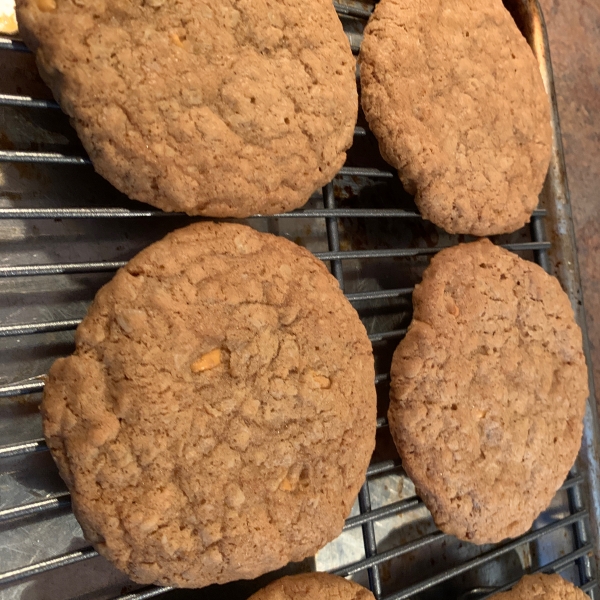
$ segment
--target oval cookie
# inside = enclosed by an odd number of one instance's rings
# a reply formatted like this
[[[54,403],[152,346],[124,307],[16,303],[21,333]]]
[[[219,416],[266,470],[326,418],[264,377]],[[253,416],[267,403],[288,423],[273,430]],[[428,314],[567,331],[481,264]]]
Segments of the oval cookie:
[[[254,577],[311,555],[339,534],[362,484],[375,442],[376,402],[372,348],[360,319],[322,263],[304,249],[284,239],[235,224],[198,223],[172,233],[135,256],[99,293],[77,331],[75,354],[56,361],[49,373],[42,405],[45,437],[61,473],[71,492],[73,509],[86,535],[98,551],[137,582],[192,587]]]

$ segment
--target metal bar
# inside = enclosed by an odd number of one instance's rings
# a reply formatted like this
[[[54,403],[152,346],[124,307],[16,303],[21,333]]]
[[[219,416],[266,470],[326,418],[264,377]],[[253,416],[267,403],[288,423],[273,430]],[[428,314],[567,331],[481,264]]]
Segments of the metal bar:
[[[59,105],[55,100],[37,99],[30,96],[6,94],[0,94],[0,106],[24,107],[28,108],[51,109],[60,109]],[[366,136],[367,132],[366,128],[355,126],[354,135],[360,137]]]
[[[390,171],[383,171],[378,169],[370,168],[346,167],[342,167],[336,176],[336,177],[343,176],[352,176],[370,178],[383,178],[390,179],[394,177],[394,173]]]
[[[116,270],[125,265],[127,261],[109,261],[105,262],[69,263],[58,264],[13,266],[0,268],[0,277],[12,277],[99,272],[108,272]],[[333,251],[314,253],[317,258],[325,261],[385,258],[412,257],[423,255],[432,255],[444,249],[442,246],[437,248],[410,248],[375,250],[347,251]],[[549,242],[525,242],[503,245],[504,248],[521,251],[541,249],[549,247]],[[372,292],[368,294],[376,294],[380,292]]]
[[[591,543],[589,543],[579,549],[574,551],[543,566],[535,569],[533,573],[541,572],[548,573],[558,573],[562,571],[566,568],[572,565],[573,562],[577,562],[581,558],[587,555],[593,551],[593,547]]]
[[[115,218],[181,217],[186,218],[186,214],[174,212],[165,212],[153,209],[143,210],[133,210],[117,207],[95,208],[14,208],[0,207],[0,219],[44,219]],[[418,212],[399,209],[353,209],[337,208],[333,210],[325,209],[303,209],[285,213],[279,213],[272,215],[256,215],[250,218],[324,218],[328,217],[349,218],[422,218]],[[546,210],[538,210],[539,216],[543,216]]]
[[[14,150],[0,150],[0,162],[11,162],[45,164],[59,164],[87,166],[92,164],[90,159],[86,157],[68,155],[57,152],[38,152]],[[354,176],[378,179],[382,178],[389,179],[394,177],[394,173],[372,168],[346,167],[342,167],[335,177],[346,176]]]
[[[396,339],[404,337],[407,332],[406,328],[401,330],[396,330],[378,334],[373,334],[369,335],[369,338],[372,343],[380,342],[391,339]]]
[[[109,272],[117,270],[126,264],[126,261],[116,261],[108,262],[66,263],[60,264],[38,265],[14,266],[0,268],[0,277],[40,276],[45,275],[70,274],[98,272]]]
[[[538,568],[533,571],[534,573],[541,572],[549,573],[553,572],[557,573],[564,570],[564,569],[588,554],[593,551],[593,546],[589,543],[585,545],[585,546],[551,562],[544,566]]]
[[[376,375],[375,379],[375,383],[376,385],[389,380],[389,373],[383,373],[385,374],[380,374]],[[0,391],[1,393],[1,389],[0,387]],[[1,398],[1,394],[0,392],[0,396]]]
[[[347,519],[343,529],[345,531],[367,523],[375,521],[407,512],[420,508],[424,505],[423,501],[415,495],[414,497],[394,502],[382,507]]]
[[[0,386],[0,397],[7,397],[30,394],[43,391],[45,381],[37,379],[35,380],[29,380],[8,385]]]
[[[374,558],[377,554],[377,546],[373,522],[369,521],[362,525],[362,530],[366,558]],[[368,569],[368,575],[370,588],[376,600],[380,600],[382,596],[382,589],[381,578],[377,564],[375,564]],[[370,493],[368,483],[365,483],[359,492],[358,498],[359,502],[359,509],[362,514],[371,512],[371,506]]]
[[[97,552],[90,548],[85,549],[72,552],[47,560],[39,562],[29,566],[23,567],[2,573],[0,573],[0,585],[4,585],[25,579],[29,577],[61,567],[93,558],[99,555]]]
[[[149,586],[135,592],[130,593],[116,597],[114,600],[147,600],[163,594],[176,589],[175,587],[163,587]]]
[[[0,510],[0,523],[6,522],[12,520],[21,518],[63,508],[70,507],[71,503],[70,495],[66,493],[52,498],[7,509]]]
[[[373,300],[394,298],[411,295],[415,288],[411,287],[409,288],[405,288],[389,290],[381,290],[370,292],[352,293],[346,294],[347,299],[351,302],[371,301]]]
[[[57,102],[53,100],[35,99],[31,97],[27,96],[0,94],[0,106],[9,106],[48,109],[58,109],[60,108]]]
[[[534,214],[531,221],[530,226],[532,240],[536,242],[542,242],[546,241],[543,218],[538,215]],[[550,273],[550,263],[547,250],[535,250],[534,255],[535,260],[546,272]]]
[[[54,219],[105,218],[137,218],[160,217],[187,217],[183,213],[167,212],[152,209],[144,210],[132,210],[116,207],[94,208],[12,208],[2,207],[0,210],[0,218],[5,219]]]
[[[429,545],[448,536],[443,533],[438,531],[427,535],[415,541],[392,549],[384,552],[374,557],[364,559],[333,571],[331,573],[338,576],[345,577],[372,567],[392,559],[417,550],[421,548]]]
[[[32,441],[15,444],[0,446],[0,459],[7,458],[40,452],[47,451],[48,449],[45,439],[41,438]]]
[[[582,586],[581,587],[582,591],[586,593],[588,593],[594,589],[598,587],[598,580],[594,580]]]
[[[410,586],[402,591],[386,596],[385,600],[404,600],[409,598],[466,572],[475,567],[479,567],[498,558],[504,554],[517,548],[521,545],[531,542],[547,534],[567,526],[571,525],[575,522],[588,516],[586,511],[582,511],[575,514],[545,526],[535,531],[529,533],[500,547],[485,553],[460,565],[447,570],[435,576],[429,578],[417,584]]]
[[[330,251],[339,252],[340,246],[338,223],[337,218],[326,217],[326,227],[328,240],[328,244]],[[325,208],[333,211],[336,207],[333,185],[330,181],[323,189],[323,195]],[[344,284],[343,267],[341,261],[337,260],[332,260],[331,265],[332,273],[337,279],[341,289],[344,290]]]
[[[365,9],[344,5],[337,2],[333,2],[334,7],[338,15],[350,16],[367,19],[371,16],[372,11]]]
[[[7,219],[60,219],[71,218],[75,219],[84,218],[137,218],[160,217],[170,217],[189,218],[184,213],[172,212],[165,212],[158,210],[132,210],[114,207],[98,208],[6,208],[0,207],[0,218]],[[333,210],[325,209],[302,209],[286,213],[278,213],[271,215],[258,214],[248,218],[319,218],[336,217],[359,218],[421,218],[419,213],[400,209],[349,209],[337,208]]]
[[[316,257],[322,260],[340,260],[363,259],[384,258],[413,257],[423,255],[432,255],[446,248],[444,247],[436,247],[432,248],[415,248],[383,249],[354,251],[326,252],[314,253]],[[551,243],[545,242],[525,242],[521,243],[505,244],[501,247],[514,251],[540,250],[549,247]]]
[[[34,163],[39,164],[53,164],[76,165],[92,165],[91,161],[87,158],[79,156],[71,156],[56,152],[39,152],[8,150],[0,150],[0,162]]]
[[[574,486],[578,485],[584,481],[584,477],[581,475],[576,475],[574,476],[569,476],[565,481],[561,487],[560,486],[559,491],[567,490],[568,489]]]
[[[369,466],[367,473],[367,477],[373,477],[391,472],[395,470],[401,469],[401,462],[398,460],[388,460]]]
[[[2,36],[0,39],[0,50],[6,50],[27,53],[31,52],[27,46],[23,42],[19,40],[14,40],[8,37]]]
[[[24,324],[20,324],[8,326],[0,326],[0,337],[6,337],[36,334],[51,332],[67,331],[75,329],[81,321],[81,319],[73,319],[71,320],[57,321],[38,323]]]

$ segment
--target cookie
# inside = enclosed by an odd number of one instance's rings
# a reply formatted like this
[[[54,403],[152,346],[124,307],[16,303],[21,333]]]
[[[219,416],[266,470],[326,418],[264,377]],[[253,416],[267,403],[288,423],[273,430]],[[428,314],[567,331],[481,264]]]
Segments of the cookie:
[[[329,574],[317,572],[284,577],[270,584],[250,597],[249,600],[374,600],[372,593],[357,583]]]
[[[586,363],[582,349],[582,336],[569,301],[558,281],[534,264],[485,240],[443,250],[432,259],[413,295],[414,316],[408,332],[396,350],[392,361],[389,417],[390,429],[405,468],[441,531],[478,544],[492,543],[521,535],[530,528],[535,518],[548,506],[574,462],[581,444],[583,418],[588,391]]]
[[[589,597],[580,589],[556,574],[549,575],[543,574],[525,575],[514,588],[507,592],[496,594],[493,596],[494,600],[588,600]]]
[[[360,64],[363,108],[370,127],[378,139],[382,156],[397,169],[407,191],[415,195],[415,202],[424,217],[449,232],[483,236],[515,231],[528,222],[535,207],[549,166],[551,143],[550,108],[537,63],[530,49],[501,0],[435,0],[431,1],[381,0],[366,28],[359,60]]]
[[[139,253],[100,290],[77,332],[75,354],[56,361],[49,372],[42,404],[44,431],[49,448],[72,495],[72,506],[85,534],[99,552],[138,583],[195,587],[254,577],[311,555],[340,533],[362,483],[375,444],[376,402],[372,348],[361,321],[323,264],[308,251],[282,238],[257,232],[246,226],[203,222],[176,231]]]
[[[302,206],[316,189],[330,181],[345,162],[345,150],[351,145],[358,107],[354,61],[348,41],[330,0],[310,0],[300,3],[289,0],[184,0],[176,2],[161,0],[17,0],[20,31],[28,46],[36,53],[40,73],[73,124],[98,173],[130,197],[169,211],[217,217],[244,217],[256,213],[273,214]]]

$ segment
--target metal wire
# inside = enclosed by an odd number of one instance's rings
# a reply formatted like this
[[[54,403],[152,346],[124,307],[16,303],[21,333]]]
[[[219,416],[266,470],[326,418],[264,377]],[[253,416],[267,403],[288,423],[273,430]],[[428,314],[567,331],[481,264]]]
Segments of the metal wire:
[[[31,381],[18,382],[18,383],[2,386],[0,388],[0,398],[5,397],[9,397],[30,394],[43,391],[44,381],[37,377],[35,380]]]
[[[127,261],[107,261],[102,262],[65,263],[61,264],[9,266],[0,268],[0,277],[13,277],[40,276],[62,274],[77,274],[97,272],[109,272],[117,270],[125,265]],[[333,261],[386,258],[404,258],[437,254],[445,247],[427,247],[425,248],[403,248],[343,251],[339,250],[332,250],[325,252],[314,252],[315,256],[324,261]],[[550,247],[550,242],[521,242],[501,245],[505,248],[514,251],[524,251],[545,250]],[[390,292],[385,291],[381,292],[371,292],[362,299],[374,299],[378,294],[382,297],[391,297],[380,294],[389,294]],[[357,294],[348,294],[349,299],[356,299],[361,297]],[[409,293],[408,288],[400,293]]]
[[[117,600],[147,600],[163,594],[167,592],[176,589],[172,587],[161,587],[150,586],[138,591],[124,595],[119,596]]]
[[[78,219],[116,218],[181,217],[189,218],[186,215],[174,212],[170,213],[150,209],[142,210],[131,210],[117,207],[97,208],[10,208],[0,207],[0,218],[5,219],[63,219],[67,218]],[[333,210],[325,209],[305,209],[265,216],[258,214],[251,218],[276,218],[281,219],[296,218],[307,218],[311,219],[331,217],[374,218],[421,218],[418,212],[396,209],[346,209],[338,208]]]
[[[48,448],[44,439],[39,439],[27,442],[19,443],[0,447],[0,459],[13,457],[40,452],[47,451]]]
[[[22,580],[33,576],[39,574],[75,563],[87,560],[99,555],[94,549],[85,549],[72,552],[27,566],[5,572],[0,574],[0,585],[4,585]]]
[[[58,496],[33,503],[28,504],[18,507],[0,510],[0,523],[31,516],[54,510],[70,507],[71,503],[69,494],[63,494]]]

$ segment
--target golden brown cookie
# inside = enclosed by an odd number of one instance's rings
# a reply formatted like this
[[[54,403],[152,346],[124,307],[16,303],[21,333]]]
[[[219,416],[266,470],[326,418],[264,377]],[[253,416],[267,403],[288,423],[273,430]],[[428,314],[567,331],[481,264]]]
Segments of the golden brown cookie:
[[[551,134],[549,104],[535,58],[501,0],[381,0],[366,28],[360,55],[362,105],[369,124],[378,139],[383,157],[396,168],[407,190],[412,193],[423,216],[449,232],[481,236],[514,231],[530,220],[548,169],[551,149]]]
[[[522,578],[517,585],[507,592],[497,594],[493,596],[494,600],[588,600],[589,597],[580,589],[556,574],[549,575],[543,574],[537,574],[533,575],[527,575]]]
[[[339,534],[362,483],[375,442],[376,402],[372,349],[363,325],[325,266],[306,250],[286,240],[239,225],[204,222],[174,232],[137,255],[100,290],[76,334],[76,353],[56,361],[49,372],[42,405],[46,441],[72,496],[73,509],[85,533],[96,549],[137,582],[196,587],[256,576],[310,556]]]
[[[270,584],[250,597],[249,600],[374,600],[373,594],[362,586],[346,579],[325,573],[316,573],[316,572],[284,577]]]
[[[36,53],[40,73],[71,120],[98,173],[129,196],[166,210],[219,217],[244,217],[258,212],[270,214],[303,206],[314,190],[330,181],[345,161],[345,150],[351,145],[358,106],[354,61],[348,41],[330,0],[307,0],[301,3],[290,0],[94,0],[17,0],[20,31],[29,47]]]
[[[530,528],[534,519],[548,506],[574,462],[581,443],[582,423],[588,391],[586,363],[582,349],[582,336],[569,301],[558,281],[534,264],[485,240],[443,250],[432,259],[413,295],[414,317],[406,336],[394,354],[391,373],[390,429],[404,466],[442,531],[476,543],[498,542],[507,537],[516,537]]]

